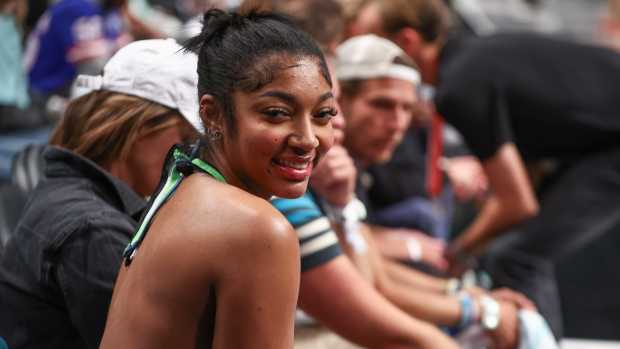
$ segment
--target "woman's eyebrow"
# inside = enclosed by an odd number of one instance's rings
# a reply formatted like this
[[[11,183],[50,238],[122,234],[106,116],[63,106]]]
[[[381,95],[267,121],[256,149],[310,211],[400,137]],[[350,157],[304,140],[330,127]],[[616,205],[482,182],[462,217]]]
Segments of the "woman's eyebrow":
[[[261,97],[271,97],[275,98],[280,99],[290,104],[297,104],[297,99],[292,95],[286,92],[275,90],[277,91],[268,91],[258,96]]]
[[[326,100],[334,97],[333,93],[330,91],[323,94],[319,97],[319,101],[318,102],[320,103]]]
[[[258,96],[261,97],[271,97],[276,98],[282,100],[287,103],[295,105],[299,104],[297,98],[293,95],[289,93],[281,91],[268,91]],[[329,91],[320,96],[317,103],[321,103],[329,99],[334,98],[333,92]]]

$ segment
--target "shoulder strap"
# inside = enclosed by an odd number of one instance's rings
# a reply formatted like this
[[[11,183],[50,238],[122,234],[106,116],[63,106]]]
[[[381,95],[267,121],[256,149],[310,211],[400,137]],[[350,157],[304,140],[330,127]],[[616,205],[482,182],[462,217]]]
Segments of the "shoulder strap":
[[[179,186],[183,178],[188,176],[197,171],[206,173],[217,180],[225,183],[226,181],[222,174],[211,165],[197,158],[192,159],[181,150],[180,146],[175,145],[169,151],[165,161],[164,168],[160,182],[156,191],[149,201],[148,207],[141,218],[138,229],[129,245],[124,250],[123,257],[126,265],[130,264],[139,246],[143,240],[150,227],[152,219],[158,211],[169,199]]]

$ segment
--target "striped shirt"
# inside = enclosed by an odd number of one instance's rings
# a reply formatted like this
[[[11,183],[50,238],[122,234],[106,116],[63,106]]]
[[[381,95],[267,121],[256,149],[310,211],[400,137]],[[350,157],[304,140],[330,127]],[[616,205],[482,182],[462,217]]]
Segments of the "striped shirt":
[[[321,265],[331,260],[341,254],[341,250],[336,235],[332,229],[328,219],[319,208],[312,194],[308,192],[300,198],[294,199],[289,199],[275,198],[271,202],[287,219],[296,230],[300,244],[301,264],[301,271],[303,272]]]

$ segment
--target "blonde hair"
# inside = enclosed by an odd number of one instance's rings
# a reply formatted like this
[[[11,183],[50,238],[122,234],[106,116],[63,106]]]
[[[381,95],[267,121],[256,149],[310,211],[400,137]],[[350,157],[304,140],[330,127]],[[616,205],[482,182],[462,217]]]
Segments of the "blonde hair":
[[[141,98],[109,91],[95,91],[79,98],[70,103],[64,115],[50,137],[50,144],[67,149],[89,159],[102,166],[114,160],[123,160],[127,158],[135,142],[141,137],[166,128],[184,123],[189,127],[189,123],[175,110]]]

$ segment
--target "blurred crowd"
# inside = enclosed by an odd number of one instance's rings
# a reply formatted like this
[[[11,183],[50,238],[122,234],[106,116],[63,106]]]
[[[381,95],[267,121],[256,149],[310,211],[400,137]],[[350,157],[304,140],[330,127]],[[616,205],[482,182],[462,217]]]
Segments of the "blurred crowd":
[[[173,144],[182,144],[196,155],[201,147],[227,137],[198,119],[208,105],[194,100],[205,79],[193,60],[177,61],[161,55],[184,50],[181,46],[201,34],[206,11],[215,8],[243,13],[253,10],[282,13],[314,40],[324,55],[337,105],[331,119],[333,145],[312,170],[307,190],[297,199],[270,195],[269,201],[286,219],[297,233],[300,261],[299,294],[295,316],[295,348],[442,348],[553,349],[564,336],[561,300],[555,269],[558,262],[601,236],[620,229],[620,104],[620,81],[620,1],[486,0],[73,0],[38,1],[0,0],[0,281],[0,348],[99,348],[105,330],[108,342],[118,308],[109,308],[114,288],[120,263],[130,264],[137,237],[150,227],[151,207],[163,205],[166,175],[175,172],[167,165]],[[270,83],[272,62],[265,62],[250,73]],[[217,85],[226,72],[209,74]],[[185,63],[199,78],[179,68]],[[150,74],[143,67],[158,67]],[[224,95],[234,92],[221,86]]]

